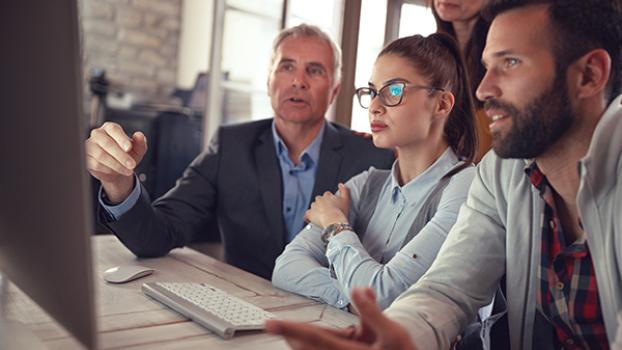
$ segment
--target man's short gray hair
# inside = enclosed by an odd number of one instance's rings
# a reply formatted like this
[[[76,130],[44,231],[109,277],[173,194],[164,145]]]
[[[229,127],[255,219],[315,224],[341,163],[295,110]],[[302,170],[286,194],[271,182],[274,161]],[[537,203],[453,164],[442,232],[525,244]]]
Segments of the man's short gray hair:
[[[304,23],[299,25],[289,28],[283,30],[278,34],[273,43],[272,52],[271,65],[273,65],[278,47],[282,41],[291,36],[294,37],[316,37],[328,43],[332,50],[333,64],[333,85],[339,84],[341,77],[341,68],[342,64],[341,57],[341,49],[334,41],[331,36],[316,26]]]

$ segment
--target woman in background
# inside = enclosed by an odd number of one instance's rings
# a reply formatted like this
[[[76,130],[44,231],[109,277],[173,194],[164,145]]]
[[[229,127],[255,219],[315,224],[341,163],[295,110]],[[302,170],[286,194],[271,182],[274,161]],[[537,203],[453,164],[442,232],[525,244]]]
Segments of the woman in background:
[[[454,39],[440,32],[426,37],[417,35],[396,40],[383,49],[377,58],[368,86],[356,90],[362,108],[368,108],[373,140],[377,147],[397,150],[398,157],[391,170],[370,169],[350,179],[346,185],[340,184],[338,194],[327,193],[317,198],[305,216],[311,223],[296,236],[277,260],[272,280],[275,286],[342,308],[348,306],[352,289],[358,286],[370,286],[375,290],[380,307],[386,308],[395,298],[418,280],[429,268],[457,217],[459,208],[465,200],[475,172],[473,164],[477,143],[474,125],[472,97],[460,52]]]
[[[490,122],[483,110],[483,103],[475,98],[475,92],[485,73],[485,69],[481,63],[481,59],[490,23],[481,17],[480,12],[486,0],[428,0],[428,4],[432,9],[437,25],[437,31],[451,36],[457,41],[464,58],[469,77],[469,81],[476,110],[476,126],[478,137],[478,150],[475,161],[478,162],[491,147],[491,136],[488,126]]]

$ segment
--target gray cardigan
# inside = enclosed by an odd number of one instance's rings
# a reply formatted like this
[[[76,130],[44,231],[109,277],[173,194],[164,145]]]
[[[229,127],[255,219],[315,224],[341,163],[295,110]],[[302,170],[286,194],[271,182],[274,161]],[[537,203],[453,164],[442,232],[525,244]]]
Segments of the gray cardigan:
[[[534,340],[541,339],[534,331],[536,307],[537,270],[540,260],[541,216],[543,204],[538,192],[531,184],[524,172],[525,160],[502,160],[490,151],[480,165],[466,202],[461,209],[457,222],[451,231],[436,260],[426,275],[392,304],[385,312],[408,329],[416,346],[421,349],[447,349],[454,338],[473,318],[478,308],[489,302],[500,278],[506,273],[509,330],[512,349],[532,350]],[[610,343],[614,342],[619,325],[617,315],[622,309],[622,185],[619,181],[622,177],[622,96],[619,96],[606,111],[596,128],[587,154],[580,162],[579,167],[581,176],[577,202],[590,249],[596,274],[603,317]]]

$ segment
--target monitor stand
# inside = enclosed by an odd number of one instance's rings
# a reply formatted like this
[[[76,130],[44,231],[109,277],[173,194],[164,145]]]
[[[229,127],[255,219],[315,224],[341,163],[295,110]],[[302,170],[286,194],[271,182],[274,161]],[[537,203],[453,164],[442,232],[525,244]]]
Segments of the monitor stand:
[[[20,323],[15,321],[9,321],[6,317],[9,299],[8,293],[9,281],[1,272],[0,274],[0,349],[12,350],[23,349],[43,350],[47,348],[44,345],[27,327]]]

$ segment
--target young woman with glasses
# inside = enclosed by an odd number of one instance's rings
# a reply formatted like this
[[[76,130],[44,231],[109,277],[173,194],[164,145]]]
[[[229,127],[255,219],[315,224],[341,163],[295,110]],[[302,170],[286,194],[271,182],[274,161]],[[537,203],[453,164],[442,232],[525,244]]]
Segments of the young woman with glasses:
[[[455,220],[461,205],[465,200],[475,169],[472,163],[476,150],[473,105],[467,76],[458,47],[452,38],[444,34],[433,34],[428,37],[414,36],[398,39],[383,49],[376,60],[369,85],[356,91],[361,107],[368,109],[374,143],[377,147],[394,149],[398,157],[391,170],[370,169],[354,177],[345,184],[340,184],[338,194],[327,193],[317,197],[306,214],[309,225],[298,234],[277,260],[272,279],[275,286],[342,308],[348,306],[351,289],[358,286],[370,286],[375,289],[379,304],[384,309],[401,293],[418,280],[431,265]]]

